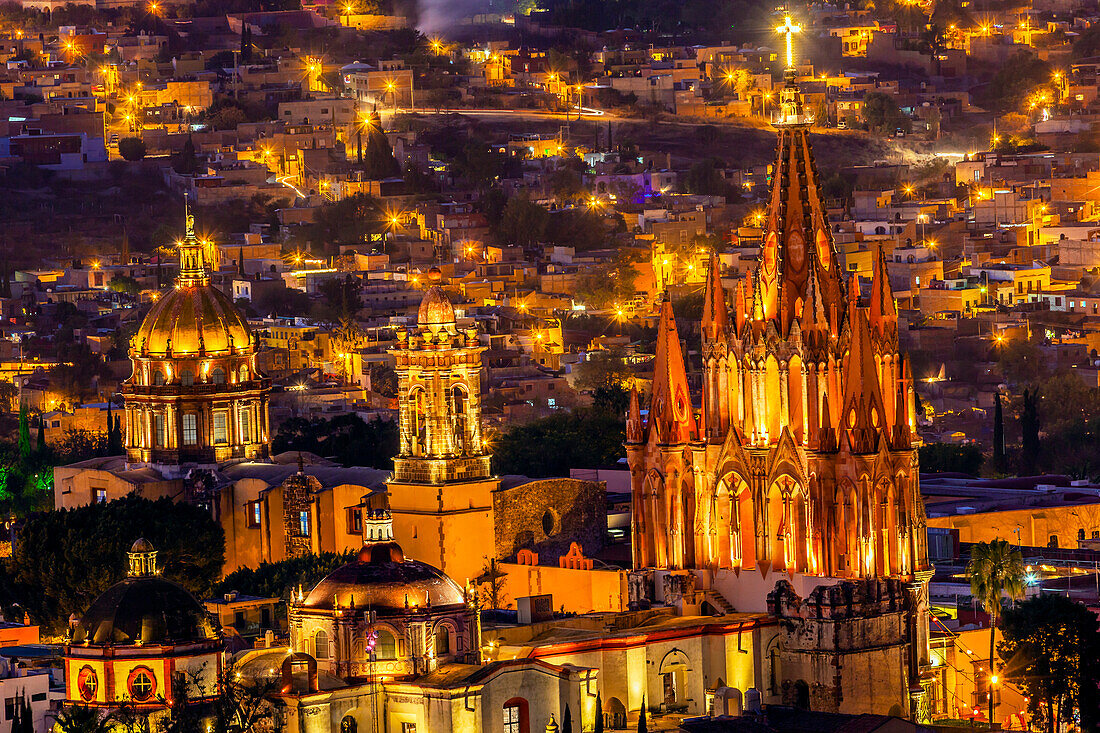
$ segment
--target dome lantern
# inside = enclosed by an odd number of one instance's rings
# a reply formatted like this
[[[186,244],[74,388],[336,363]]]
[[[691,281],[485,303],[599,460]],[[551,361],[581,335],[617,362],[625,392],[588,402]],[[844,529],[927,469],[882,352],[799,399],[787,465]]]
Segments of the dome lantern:
[[[179,254],[180,270],[177,280],[178,287],[191,287],[205,285],[209,285],[209,276],[206,270],[205,262],[204,243],[196,237],[194,229],[194,217],[190,209],[189,198],[185,193],[185,238],[177,244]]]
[[[140,537],[132,546],[128,553],[129,565],[128,577],[137,577],[152,576],[158,574],[156,559],[158,553],[148,541]]]

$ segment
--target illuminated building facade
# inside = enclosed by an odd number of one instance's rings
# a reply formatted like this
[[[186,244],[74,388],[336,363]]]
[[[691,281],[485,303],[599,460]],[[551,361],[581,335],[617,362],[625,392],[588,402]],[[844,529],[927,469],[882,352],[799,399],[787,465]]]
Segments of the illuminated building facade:
[[[755,271],[737,283],[731,307],[714,261],[706,285],[702,323],[702,416],[694,415],[680,340],[670,302],[662,304],[652,398],[645,422],[633,395],[626,434],[633,493],[633,558],[636,571],[649,571],[657,588],[671,577],[716,591],[740,611],[764,610],[792,621],[772,656],[784,702],[796,704],[806,699],[813,709],[885,713],[894,708],[924,717],[928,649],[926,517],[919,491],[913,386],[907,362],[898,349],[897,314],[882,256],[876,258],[869,303],[860,303],[858,278],[844,282],[820,193],[809,137],[811,119],[804,111],[789,55],[786,88],[782,91],[775,168],[760,261]]]
[[[178,244],[180,271],[174,288],[163,294],[152,307],[131,342],[132,375],[121,387],[125,403],[126,450],[129,462],[176,466],[183,464],[213,465],[229,461],[262,458],[268,456],[268,406],[269,380],[256,371],[253,335],[227,295],[211,285],[206,263],[208,245],[195,236],[193,216],[187,210],[185,238]]]

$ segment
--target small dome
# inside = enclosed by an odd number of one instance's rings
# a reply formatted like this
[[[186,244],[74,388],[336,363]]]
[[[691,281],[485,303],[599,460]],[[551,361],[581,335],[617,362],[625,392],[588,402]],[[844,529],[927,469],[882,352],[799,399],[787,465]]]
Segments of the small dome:
[[[420,305],[418,312],[418,327],[437,331],[439,326],[454,325],[456,320],[453,306],[441,288],[433,285],[426,293]]]
[[[140,538],[134,542],[130,550],[131,553],[147,553],[155,551],[153,546],[149,541],[144,538]]]
[[[118,645],[183,644],[217,640],[216,635],[203,606],[184,588],[159,576],[128,577],[104,591],[83,615],[74,630],[73,644],[87,643],[105,646]]]
[[[165,354],[170,346],[173,355],[198,354],[201,345],[207,354],[228,352],[231,347],[239,349],[250,346],[250,329],[227,295],[211,285],[177,286],[164,293],[147,314],[136,334],[135,346],[139,351],[144,347],[151,354]]]
[[[307,596],[304,605],[308,608],[331,609],[335,602],[342,606],[369,606],[384,614],[388,611],[404,611],[407,605],[423,605],[428,602],[433,606],[461,605],[466,602],[461,588],[441,571],[425,563],[405,559],[401,547],[392,541],[364,546],[356,560],[335,570],[320,582]]]
[[[432,266],[427,272],[427,278],[431,281],[436,282],[442,279],[442,273],[438,266]]]

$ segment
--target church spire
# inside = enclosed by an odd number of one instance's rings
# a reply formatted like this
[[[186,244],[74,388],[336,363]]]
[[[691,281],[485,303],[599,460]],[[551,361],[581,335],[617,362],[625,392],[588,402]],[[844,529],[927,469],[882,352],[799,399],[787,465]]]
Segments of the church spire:
[[[697,431],[687,380],[682,350],[671,302],[667,299],[662,302],[658,328],[653,388],[648,419],[648,428],[656,430],[657,443],[668,444],[682,443],[695,439]]]
[[[849,321],[851,332],[849,352],[844,367],[844,395],[840,426],[848,430],[853,451],[863,453],[873,452],[877,446],[876,434],[885,427],[886,413],[871,341],[870,327],[865,310],[854,306],[849,309]]]
[[[871,288],[870,317],[871,326],[878,334],[883,335],[890,333],[897,327],[897,312],[888,275],[884,249],[880,246],[873,268]]]
[[[180,287],[190,287],[209,284],[209,276],[206,270],[205,253],[205,244],[196,237],[194,217],[191,211],[189,197],[186,193],[184,200],[185,218],[185,235],[183,240],[177,243],[180,266],[180,270],[177,282]]]
[[[702,317],[702,327],[704,339],[712,341],[723,340],[728,334],[729,323],[728,316],[728,308],[719,270],[717,257],[712,252],[709,268],[708,277],[705,290]]]
[[[644,433],[640,411],[640,405],[638,392],[636,387],[632,386],[630,392],[626,428],[626,441],[629,443],[641,443],[644,439]]]

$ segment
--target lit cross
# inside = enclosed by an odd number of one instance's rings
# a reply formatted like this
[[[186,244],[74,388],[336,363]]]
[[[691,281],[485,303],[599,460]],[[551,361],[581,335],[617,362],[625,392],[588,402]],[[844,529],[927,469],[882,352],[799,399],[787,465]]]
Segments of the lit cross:
[[[777,32],[786,36],[787,68],[794,68],[793,57],[793,49],[792,38],[793,34],[801,31],[801,27],[797,25],[792,24],[792,19],[788,14],[785,18],[784,25],[777,27]]]

